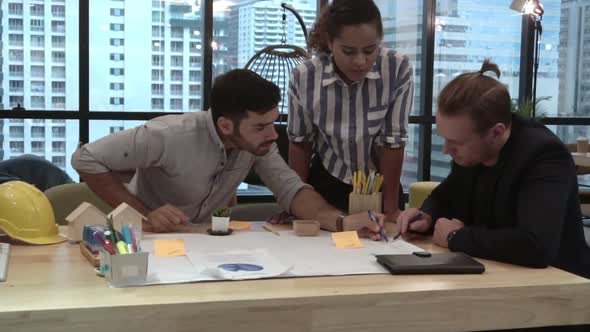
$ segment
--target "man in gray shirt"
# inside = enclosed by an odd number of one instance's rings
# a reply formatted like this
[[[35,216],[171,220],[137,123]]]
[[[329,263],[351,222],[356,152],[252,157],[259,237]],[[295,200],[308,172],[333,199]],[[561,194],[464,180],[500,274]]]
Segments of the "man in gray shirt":
[[[274,123],[278,117],[279,88],[273,83],[248,70],[236,69],[219,76],[215,81],[211,94],[211,111],[178,115],[167,115],[148,121],[142,126],[116,133],[80,147],[72,156],[72,165],[95,193],[112,206],[125,202],[147,217],[143,227],[145,231],[166,232],[173,231],[177,225],[189,222],[208,222],[213,210],[226,205],[252,167],[274,194],[280,206],[298,218],[319,220],[323,229],[334,231],[357,230],[360,236],[378,239],[384,216],[377,214],[378,224],[368,219],[367,212],[347,216],[331,206],[293,171],[289,168],[280,155],[274,142],[278,136],[274,128]],[[124,185],[118,174],[131,171],[136,172],[128,186]]]

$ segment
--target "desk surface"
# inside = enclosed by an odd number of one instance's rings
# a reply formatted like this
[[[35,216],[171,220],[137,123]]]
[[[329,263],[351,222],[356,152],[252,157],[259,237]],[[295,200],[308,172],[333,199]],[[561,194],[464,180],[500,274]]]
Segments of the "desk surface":
[[[127,288],[108,288],[104,280],[96,276],[92,268],[79,252],[79,247],[63,243],[49,246],[13,246],[7,282],[0,283],[0,331],[204,331],[262,331],[454,331],[590,323],[590,281],[554,268],[532,269],[483,260],[487,271],[482,275],[403,276],[380,275],[276,279],[248,281],[212,282]],[[433,252],[442,250],[424,240],[414,243]]]

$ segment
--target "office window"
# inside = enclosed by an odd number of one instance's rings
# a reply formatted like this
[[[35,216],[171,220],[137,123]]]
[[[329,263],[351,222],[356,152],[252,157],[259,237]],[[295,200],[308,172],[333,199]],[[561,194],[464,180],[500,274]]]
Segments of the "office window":
[[[44,5],[40,4],[31,4],[30,7],[30,15],[33,16],[44,16]]]
[[[8,6],[9,14],[12,15],[16,15],[20,16],[23,15],[23,4],[21,3],[9,3]]]
[[[52,142],[52,152],[55,153],[64,153],[66,149],[65,146],[65,142],[59,141],[57,142]]]
[[[124,90],[124,83],[110,83],[110,90]]]
[[[176,99],[172,98],[174,99],[170,99],[170,109],[175,111],[179,111],[182,110],[182,99]]]
[[[11,143],[10,141],[10,152],[13,153],[24,153],[24,142],[20,141],[14,142],[16,141],[12,141]]]
[[[111,97],[110,100],[110,104],[113,105],[123,105],[124,103],[124,98],[118,97]]]
[[[52,156],[52,163],[61,168],[65,168],[65,156]]]
[[[23,46],[23,35],[21,34],[9,34],[9,46]],[[32,35],[31,38],[33,37]]]
[[[10,80],[9,83],[9,91],[12,92],[23,92],[24,90],[24,82],[21,80]]]
[[[54,96],[56,97],[52,97],[52,108],[55,109],[65,109],[65,104],[66,100],[65,97],[60,97]]]
[[[52,66],[52,78],[65,78],[65,67],[59,66]]]
[[[43,141],[35,141],[31,142],[31,151],[34,153],[43,153],[45,150],[45,142]]]
[[[164,80],[164,70],[152,70],[152,80],[155,81],[160,81]]]
[[[151,91],[153,95],[163,95],[164,93],[164,85],[162,84],[152,84],[151,87]]]
[[[52,41],[52,47],[57,48],[61,48],[65,47],[65,36],[53,36],[51,37]]]
[[[200,82],[201,77],[200,76],[200,72],[192,70],[189,73],[189,81],[194,82]]]
[[[160,26],[152,26],[152,37],[163,37],[164,35],[164,27]]]
[[[124,31],[124,24],[115,23],[111,23],[110,26],[110,30],[113,31]]]
[[[152,40],[152,51],[161,52],[164,50],[163,40]]]
[[[183,50],[183,42],[179,41],[171,41],[170,43],[170,47],[172,52],[182,52]]]
[[[45,109],[45,97],[43,96],[31,96],[31,108],[36,109]]]
[[[23,61],[23,51],[21,50],[9,50],[9,59],[10,61],[19,62]]]
[[[114,127],[110,127],[110,134],[116,133],[117,132],[125,130],[123,126],[116,126]]]
[[[45,67],[43,66],[31,66],[31,76],[35,78],[44,78],[45,76]]]
[[[190,86],[189,84],[189,95],[192,96],[199,96],[201,93],[200,89],[200,85],[191,84]]]
[[[124,46],[124,39],[116,38],[111,38],[110,41],[110,45],[113,46]]]
[[[30,38],[32,48],[33,47],[44,47],[44,36],[35,35],[31,35]]]
[[[183,77],[183,71],[179,70],[171,70],[171,80],[174,81],[182,81]]]
[[[65,6],[59,5],[52,5],[51,9],[52,11],[52,16],[55,17],[61,17],[61,18],[65,17]]]
[[[120,16],[124,16],[124,9],[116,8],[111,8],[110,11],[110,15],[113,16],[119,17]]]
[[[41,51],[33,50],[30,52],[31,56],[31,61],[34,62],[44,62],[45,60],[45,51]]]
[[[184,29],[181,27],[172,27],[171,30],[171,37],[174,38],[183,38],[184,34]]]
[[[65,52],[61,51],[53,51],[52,54],[52,61],[56,63],[65,63]]]
[[[117,61],[124,61],[124,54],[122,53],[111,53],[110,56],[110,60]]]
[[[194,111],[199,111],[200,109],[200,100],[196,99],[189,99],[189,110]]]
[[[120,76],[124,75],[124,68],[110,68],[110,74],[114,76]]]
[[[200,67],[201,65],[201,61],[199,57],[195,56],[190,56],[189,59],[189,66],[192,67]]]
[[[11,31],[23,31],[23,20],[21,19],[10,18],[8,21],[8,30]]]
[[[51,24],[52,28],[52,32],[57,33],[65,33],[65,22],[61,21],[52,21]]]
[[[24,128],[21,124],[20,126],[10,126],[9,131],[9,137],[12,138],[18,139],[20,138],[24,138]],[[23,149],[24,147],[24,142],[23,144]]]
[[[66,82],[52,82],[52,92],[55,93],[65,93],[66,89],[65,90],[66,84]]]
[[[23,96],[9,96],[8,99],[9,104],[10,102],[10,106],[11,108],[16,107],[25,107],[24,100]]]
[[[31,19],[30,23],[31,27],[31,31],[40,32],[44,31],[44,20],[40,19]]]
[[[66,128],[64,127],[54,127],[56,126],[52,127],[52,137],[55,138],[65,138],[66,130]]]
[[[32,81],[31,84],[31,92],[34,93],[44,93],[45,91],[45,82],[43,81]]]
[[[152,65],[155,66],[164,66],[164,56],[162,55],[152,55]]]
[[[21,65],[9,65],[9,76],[12,77],[22,77],[24,72],[24,67]]]
[[[182,84],[175,84],[171,85],[171,95],[180,96],[182,96],[183,92],[183,88]]]
[[[158,11],[152,11],[152,22],[155,23],[163,23],[164,21],[164,16],[165,18],[164,12]]]
[[[45,127],[39,126],[35,126],[31,127],[31,137],[34,138],[44,138],[45,136]]]
[[[181,56],[173,55],[175,56],[171,56],[171,65],[177,67],[182,67],[183,65],[183,57]]]
[[[164,100],[161,98],[152,98],[151,101],[152,110],[157,110],[155,111],[162,110],[163,110],[164,106]]]

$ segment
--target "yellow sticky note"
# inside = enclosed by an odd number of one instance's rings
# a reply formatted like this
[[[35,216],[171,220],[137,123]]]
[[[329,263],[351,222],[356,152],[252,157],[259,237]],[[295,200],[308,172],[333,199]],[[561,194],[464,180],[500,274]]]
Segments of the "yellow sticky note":
[[[363,246],[360,240],[356,231],[348,231],[346,232],[340,232],[332,233],[332,238],[335,243],[336,247],[341,249],[362,248]]]
[[[171,256],[185,256],[185,249],[184,240],[180,239],[161,239],[154,241],[155,253],[156,256],[164,257]]]
[[[229,228],[236,230],[249,230],[251,226],[250,222],[232,220],[231,222],[230,220]]]

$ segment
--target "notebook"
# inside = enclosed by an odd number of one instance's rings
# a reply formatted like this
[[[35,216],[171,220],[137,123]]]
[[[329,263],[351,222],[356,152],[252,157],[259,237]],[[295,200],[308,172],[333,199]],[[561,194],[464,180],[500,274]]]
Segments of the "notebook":
[[[471,257],[461,252],[455,252],[435,254],[431,254],[427,252],[419,252],[414,254],[394,255],[376,255],[377,261],[389,270],[391,274],[482,274],[485,270],[485,266]]]

